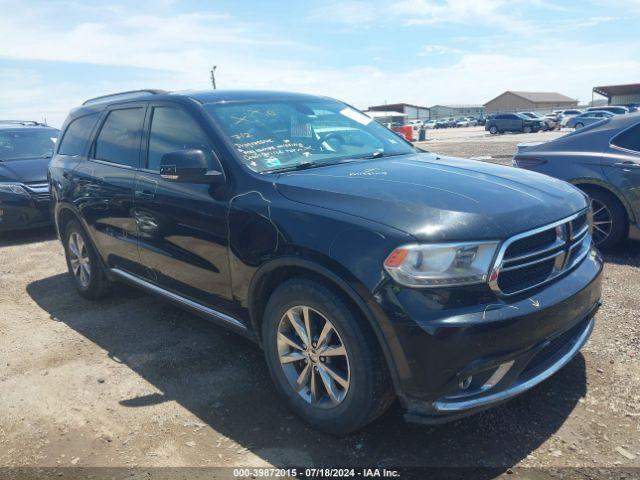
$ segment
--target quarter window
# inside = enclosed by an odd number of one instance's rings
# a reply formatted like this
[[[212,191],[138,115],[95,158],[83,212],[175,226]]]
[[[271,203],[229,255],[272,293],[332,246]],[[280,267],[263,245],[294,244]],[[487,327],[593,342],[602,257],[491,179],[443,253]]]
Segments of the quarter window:
[[[71,156],[82,155],[85,153],[87,144],[91,133],[98,117],[98,114],[92,114],[80,117],[72,121],[68,126],[63,136],[58,150],[58,154]]]
[[[171,107],[153,107],[148,152],[148,170],[159,171],[161,159],[164,154],[186,149],[198,149],[203,151],[207,157],[210,171],[213,167],[213,153],[208,137],[195,120],[185,111],[179,108]]]
[[[141,134],[141,127],[144,114],[143,108],[130,108],[124,109],[114,110],[109,113],[103,125],[95,145],[95,158],[99,160],[104,160],[113,163],[134,167],[138,166],[139,151]]]
[[[612,144],[618,147],[630,150],[637,152],[640,152],[640,124],[636,124],[636,125],[624,131],[618,135],[613,139]]]

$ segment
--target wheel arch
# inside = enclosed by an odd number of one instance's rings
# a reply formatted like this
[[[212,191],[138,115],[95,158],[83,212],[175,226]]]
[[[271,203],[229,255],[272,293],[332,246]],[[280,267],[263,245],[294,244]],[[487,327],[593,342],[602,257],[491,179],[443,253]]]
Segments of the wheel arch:
[[[607,182],[594,178],[579,178],[570,180],[572,184],[586,193],[590,189],[597,189],[612,194],[621,204],[625,210],[630,223],[636,223],[636,218],[630,204],[622,194],[617,189]]]
[[[396,392],[400,392],[399,388],[400,382],[393,355],[387,338],[383,332],[377,316],[369,306],[364,293],[365,287],[357,284],[356,278],[344,278],[350,276],[345,272],[339,273],[317,261],[296,256],[286,256],[274,259],[262,265],[256,272],[249,286],[248,293],[248,307],[251,326],[258,344],[262,347],[261,330],[263,313],[270,295],[284,280],[298,276],[305,276],[314,278],[329,285],[343,295],[351,306],[356,308],[374,334],[385,358],[385,362],[393,382]],[[371,295],[370,301],[376,302]]]
[[[56,207],[54,217],[54,224],[60,240],[64,246],[64,228],[71,220],[76,220],[84,231],[96,252],[102,270],[109,279],[113,279],[106,264],[105,260],[94,238],[92,237],[90,229],[82,217],[71,205],[63,204],[58,204]]]

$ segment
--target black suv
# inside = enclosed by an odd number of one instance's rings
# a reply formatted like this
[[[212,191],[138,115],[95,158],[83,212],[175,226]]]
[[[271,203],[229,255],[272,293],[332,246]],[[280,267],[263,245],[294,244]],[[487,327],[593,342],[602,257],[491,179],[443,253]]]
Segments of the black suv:
[[[17,230],[51,224],[49,209],[49,186],[47,180],[47,167],[54,150],[59,130],[34,121],[10,120],[0,120],[0,231]]]
[[[354,108],[333,99],[299,94],[249,91],[169,93],[155,90],[117,94],[88,101],[69,115],[49,171],[56,222],[74,283],[83,296],[97,300],[107,293],[111,280],[138,286],[260,343],[276,388],[293,411],[319,429],[337,434],[356,430],[383,413],[397,397],[412,421],[443,422],[503,402],[543,381],[569,362],[589,337],[600,300],[602,259],[592,247],[586,195],[566,182],[522,170],[417,152],[411,145]]]
[[[546,123],[541,119],[532,119],[525,115],[518,113],[506,113],[502,114],[498,114],[490,119],[488,118],[485,124],[485,130],[489,131],[491,134],[495,134],[507,132],[513,132],[532,133],[544,129]]]

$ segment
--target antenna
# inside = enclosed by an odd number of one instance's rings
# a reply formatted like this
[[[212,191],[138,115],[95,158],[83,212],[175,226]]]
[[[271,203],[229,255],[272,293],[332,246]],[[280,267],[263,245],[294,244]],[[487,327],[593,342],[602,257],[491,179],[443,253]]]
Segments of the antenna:
[[[213,89],[216,90],[215,71],[217,67],[218,66],[214,65],[211,70],[210,73],[211,80]]]

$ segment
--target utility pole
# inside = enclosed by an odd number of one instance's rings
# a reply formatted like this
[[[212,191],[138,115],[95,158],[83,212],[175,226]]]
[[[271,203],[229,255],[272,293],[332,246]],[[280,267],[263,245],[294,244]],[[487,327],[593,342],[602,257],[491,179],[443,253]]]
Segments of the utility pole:
[[[213,89],[215,90],[216,89],[215,72],[215,71],[217,67],[218,66],[214,65],[210,72],[211,80]]]

